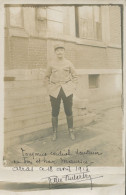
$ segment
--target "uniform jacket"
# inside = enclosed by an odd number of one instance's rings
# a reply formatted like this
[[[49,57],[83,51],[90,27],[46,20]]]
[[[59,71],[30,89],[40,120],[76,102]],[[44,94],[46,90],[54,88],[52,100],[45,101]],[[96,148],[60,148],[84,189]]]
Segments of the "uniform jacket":
[[[73,65],[69,60],[65,59],[62,61],[57,61],[48,67],[46,71],[44,79],[46,86],[47,86],[49,95],[53,96],[53,97],[57,98],[58,95],[61,88],[62,87],[66,96],[66,97],[74,93],[75,89],[76,89],[77,79],[78,78],[77,74]]]

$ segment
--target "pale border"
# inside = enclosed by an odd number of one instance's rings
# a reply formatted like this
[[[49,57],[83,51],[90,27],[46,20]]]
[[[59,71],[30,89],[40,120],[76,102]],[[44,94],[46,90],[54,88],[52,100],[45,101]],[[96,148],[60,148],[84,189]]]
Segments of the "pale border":
[[[42,173],[35,171],[32,173],[27,174],[27,178],[25,172],[16,172],[16,173],[11,171],[11,168],[5,168],[2,166],[3,158],[3,148],[4,144],[3,142],[4,138],[3,134],[4,128],[3,129],[4,123],[3,125],[4,108],[4,84],[3,80],[4,72],[4,19],[4,4],[67,4],[102,4],[106,5],[111,4],[118,4],[123,5],[124,9],[123,13],[124,15],[123,19],[124,17],[123,40],[123,47],[125,47],[126,43],[126,37],[124,36],[126,32],[126,1],[124,0],[69,0],[19,0],[1,0],[0,3],[0,92],[2,91],[3,93],[0,93],[0,143],[1,143],[0,150],[0,181],[8,181],[23,182],[28,181],[26,182],[34,181],[38,182],[41,176],[42,178]],[[94,174],[104,174],[107,181],[103,181],[106,183],[107,182],[112,183],[111,179],[113,178],[117,184],[118,185],[122,184],[124,182],[124,178],[119,176],[125,175],[124,174],[124,167],[93,167],[91,169]],[[123,83],[125,84],[126,82],[126,64],[125,66],[126,60],[126,54],[124,48],[123,49]],[[125,134],[126,120],[124,120],[124,124],[123,141],[122,146],[123,144],[123,161],[125,158]],[[126,87],[125,85],[123,91],[124,93],[124,104],[125,102],[126,96]],[[95,194],[95,189],[92,193],[86,189],[83,190],[85,191],[87,195],[91,193],[91,194]],[[126,105],[125,103],[124,105],[124,119],[126,119]],[[71,192],[75,190],[74,189],[70,191],[73,195],[75,193]],[[79,192],[80,195],[82,190],[82,188]],[[62,194],[62,190],[60,190],[61,195]],[[44,191],[40,191],[41,194]],[[29,192],[31,193],[29,194],[33,193],[35,192]],[[78,190],[75,192],[78,193]],[[67,188],[67,192],[69,191]],[[44,194],[46,194],[45,191]]]

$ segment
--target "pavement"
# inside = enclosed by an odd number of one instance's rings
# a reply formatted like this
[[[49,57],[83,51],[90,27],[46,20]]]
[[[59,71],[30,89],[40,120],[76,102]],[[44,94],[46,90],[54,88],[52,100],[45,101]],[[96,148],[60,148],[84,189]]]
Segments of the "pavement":
[[[109,108],[96,113],[96,120],[88,125],[79,127],[75,129],[76,140],[74,141],[71,140],[67,129],[59,130],[57,134],[57,140],[52,142],[52,130],[47,137],[41,137],[38,139],[21,144],[12,146],[8,151],[4,163],[5,166],[22,166],[26,165],[35,166],[69,166],[67,165],[76,166],[82,166],[89,165],[97,167],[98,166],[118,167],[123,165],[122,154],[122,144],[123,122],[123,112],[121,107],[115,107]]]

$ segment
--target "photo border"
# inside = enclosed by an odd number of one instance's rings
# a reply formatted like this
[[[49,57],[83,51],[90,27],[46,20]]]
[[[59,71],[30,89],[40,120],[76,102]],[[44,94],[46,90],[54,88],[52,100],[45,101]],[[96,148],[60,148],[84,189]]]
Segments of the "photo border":
[[[27,179],[26,177],[26,173],[24,172],[20,173],[20,178],[19,176],[19,172],[13,172],[11,167],[4,167],[3,164],[4,139],[4,124],[3,119],[4,113],[4,84],[3,80],[4,76],[4,5],[9,4],[27,4],[32,5],[30,4],[53,5],[51,4],[60,5],[68,5],[77,4],[77,5],[81,4],[86,5],[84,4],[93,5],[97,4],[104,5],[122,5],[123,9],[123,39],[123,49],[122,47],[123,55],[123,68],[122,66],[123,74],[123,99],[124,107],[123,105],[124,111],[124,121],[123,125],[124,127],[122,136],[123,140],[122,142],[123,150],[122,159],[123,157],[124,166],[118,167],[91,167],[91,172],[93,172],[93,174],[103,174],[109,182],[111,185],[111,178],[115,179],[115,183],[116,181],[118,186],[121,182],[121,184],[125,181],[122,179],[124,175],[125,176],[125,146],[125,137],[126,119],[125,121],[126,115],[126,105],[125,101],[126,97],[126,84],[125,86],[126,80],[126,58],[125,54],[126,36],[124,36],[126,33],[126,2],[122,0],[93,0],[81,0],[75,1],[77,0],[72,0],[68,1],[64,0],[60,1],[52,0],[26,0],[28,1],[22,0],[23,1],[17,0],[3,0],[5,1],[0,1],[0,30],[1,34],[0,39],[0,50],[1,56],[0,65],[1,69],[0,74],[0,89],[3,93],[1,93],[0,98],[1,105],[0,106],[0,116],[1,114],[0,121],[0,142],[2,146],[3,147],[0,147],[0,181],[9,182],[32,182],[40,182],[40,177],[42,177],[42,173],[37,171],[35,167],[36,171],[29,173]]]

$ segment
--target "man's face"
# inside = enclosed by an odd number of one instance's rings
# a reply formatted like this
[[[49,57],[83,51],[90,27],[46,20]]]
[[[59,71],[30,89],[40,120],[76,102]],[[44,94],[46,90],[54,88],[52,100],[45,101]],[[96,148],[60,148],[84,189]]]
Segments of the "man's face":
[[[64,48],[57,48],[55,51],[58,58],[63,58],[64,56],[64,52],[65,52]]]

